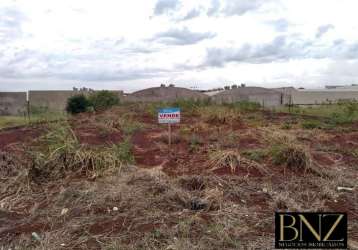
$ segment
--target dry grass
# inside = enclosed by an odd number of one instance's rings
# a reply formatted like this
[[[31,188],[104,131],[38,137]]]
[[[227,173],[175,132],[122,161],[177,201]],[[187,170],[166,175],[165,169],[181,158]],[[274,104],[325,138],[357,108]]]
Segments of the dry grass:
[[[232,173],[236,172],[238,167],[243,167],[247,169],[254,168],[262,173],[268,174],[268,172],[265,168],[265,166],[254,161],[248,159],[242,156],[238,151],[234,150],[216,150],[211,153],[210,158],[208,165],[211,171],[213,171],[222,168],[229,167]]]
[[[205,122],[212,124],[227,124],[231,125],[235,122],[241,122],[241,117],[240,112],[234,109],[228,107],[222,106],[211,106],[209,107],[201,107],[199,111],[198,111]]]
[[[164,173],[167,167],[163,164],[158,167],[144,169],[127,165],[132,161],[130,144],[109,146],[84,146],[79,143],[70,127],[66,123],[49,128],[48,133],[29,147],[17,149],[16,154],[0,153],[0,249],[164,249],[262,249],[274,247],[274,211],[332,211],[336,207],[347,209],[352,219],[348,221],[349,234],[354,236],[357,228],[353,206],[358,202],[353,192],[336,190],[338,186],[357,188],[353,153],[348,154],[332,148],[328,151],[315,145],[308,145],[307,141],[316,139],[325,143],[333,136],[322,130],[282,129],[263,120],[261,113],[248,113],[239,119],[253,120],[245,128],[229,128],[230,123],[235,124],[236,115],[222,116],[216,111],[226,111],[230,109],[220,107],[213,111],[215,115],[206,122],[199,117],[197,122],[193,121],[181,133],[183,140],[197,150],[189,151],[208,156],[207,162],[199,162],[212,171],[180,176],[169,176]],[[111,129],[124,131],[129,136],[138,131],[132,123],[137,118],[133,115],[128,115],[129,124],[122,120],[128,108],[134,111],[134,107],[117,107],[111,112],[107,112],[88,118],[88,122]],[[319,150],[336,153],[339,160],[330,170],[323,170],[311,156]],[[295,170],[284,176],[281,167],[272,165],[273,156],[270,145],[278,145],[283,167]],[[243,149],[234,144],[242,138],[252,138],[260,142]],[[261,177],[240,176],[240,169],[246,171],[259,170]],[[228,168],[224,176],[213,170],[219,168]],[[22,152],[32,150],[31,163]],[[34,240],[30,235],[35,231],[40,237],[40,241]],[[162,144],[159,136],[149,138],[155,143]],[[256,118],[248,118],[252,115],[260,117],[260,123],[256,122]],[[228,140],[225,148],[219,138]],[[267,127],[256,128],[263,121]],[[7,236],[1,233],[9,229]],[[354,163],[348,166],[347,159]]]

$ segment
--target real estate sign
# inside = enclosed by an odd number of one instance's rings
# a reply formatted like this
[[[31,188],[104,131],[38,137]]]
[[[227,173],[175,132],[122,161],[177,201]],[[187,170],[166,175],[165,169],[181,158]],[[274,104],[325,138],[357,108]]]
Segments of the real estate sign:
[[[163,108],[165,109],[160,109],[158,113],[158,122],[161,124],[169,124],[180,123],[180,119],[181,115],[180,112],[180,108]]]

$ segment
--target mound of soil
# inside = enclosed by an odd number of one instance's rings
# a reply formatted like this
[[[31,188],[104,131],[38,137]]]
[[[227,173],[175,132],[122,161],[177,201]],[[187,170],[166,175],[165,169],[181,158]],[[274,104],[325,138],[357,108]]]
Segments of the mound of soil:
[[[40,136],[43,132],[43,130],[39,128],[21,128],[19,129],[14,129],[5,131],[0,133],[0,150],[4,149],[12,144],[16,144],[29,142]]]

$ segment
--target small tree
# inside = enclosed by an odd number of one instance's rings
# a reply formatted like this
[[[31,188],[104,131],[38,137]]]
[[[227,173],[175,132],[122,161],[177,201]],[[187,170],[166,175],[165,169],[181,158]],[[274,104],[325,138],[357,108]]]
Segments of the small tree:
[[[67,102],[66,111],[72,114],[76,114],[84,112],[86,112],[90,106],[91,105],[87,97],[82,94],[78,95],[76,95],[69,98]]]
[[[230,90],[230,86],[225,86],[224,89],[226,90]]]
[[[239,87],[235,84],[230,87],[233,89],[235,89]]]
[[[117,93],[104,90],[103,91],[95,92],[89,96],[89,100],[95,111],[96,110],[97,111],[106,109],[111,107],[115,105],[118,105],[120,101]]]

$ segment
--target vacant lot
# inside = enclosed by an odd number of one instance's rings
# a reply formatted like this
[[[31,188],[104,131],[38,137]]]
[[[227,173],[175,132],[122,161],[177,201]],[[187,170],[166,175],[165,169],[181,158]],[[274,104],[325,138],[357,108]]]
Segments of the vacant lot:
[[[68,119],[10,129],[0,130],[0,249],[93,249],[272,249],[274,240],[274,211],[340,211],[348,213],[348,232],[350,241],[358,241],[357,187],[358,167],[358,122],[333,123],[328,118],[299,113],[295,114],[262,111],[253,105],[239,105],[225,106],[182,103],[182,123],[173,126],[172,146],[169,150],[167,143],[167,126],[157,124],[156,108],[161,105],[133,105],[119,106],[103,112],[78,115]]]

